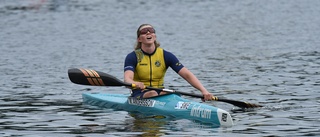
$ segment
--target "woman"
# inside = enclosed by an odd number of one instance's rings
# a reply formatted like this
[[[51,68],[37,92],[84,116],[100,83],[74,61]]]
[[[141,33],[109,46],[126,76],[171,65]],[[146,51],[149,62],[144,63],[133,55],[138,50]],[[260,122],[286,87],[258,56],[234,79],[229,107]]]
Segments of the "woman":
[[[137,41],[135,47],[135,51],[128,54],[125,60],[124,69],[124,81],[128,83],[132,83],[136,85],[135,89],[132,90],[132,96],[139,98],[147,98],[164,94],[167,93],[163,91],[149,90],[144,90],[145,86],[160,88],[164,88],[164,78],[167,68],[170,67],[183,78],[194,87],[199,90],[200,90],[204,97],[204,100],[212,100],[213,95],[208,92],[203,86],[193,73],[192,73],[185,67],[180,63],[176,56],[169,52],[159,47],[161,45],[157,42],[156,37],[155,30],[152,25],[148,24],[142,24],[137,31]]]

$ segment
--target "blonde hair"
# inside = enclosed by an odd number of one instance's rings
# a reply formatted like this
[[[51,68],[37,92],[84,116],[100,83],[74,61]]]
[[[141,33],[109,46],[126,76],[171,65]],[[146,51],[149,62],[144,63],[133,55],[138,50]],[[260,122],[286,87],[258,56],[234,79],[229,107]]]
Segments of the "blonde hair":
[[[141,24],[137,30],[137,38],[139,38],[140,34],[140,29],[144,26],[151,26],[153,29],[153,26],[149,24],[142,24],[142,26]],[[134,47],[135,50],[141,49],[141,42],[137,42],[139,41],[137,40]],[[156,47],[159,47],[160,45],[160,43],[156,40],[155,39],[154,43]]]

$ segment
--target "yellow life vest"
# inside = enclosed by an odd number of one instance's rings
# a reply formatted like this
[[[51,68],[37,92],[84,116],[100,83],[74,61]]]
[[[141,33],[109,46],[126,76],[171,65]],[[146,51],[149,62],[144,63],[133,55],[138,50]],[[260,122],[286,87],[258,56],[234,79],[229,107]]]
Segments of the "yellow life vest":
[[[154,54],[150,55],[144,54],[142,50],[141,49],[135,50],[135,51],[137,58],[137,63],[134,74],[134,81],[138,81],[143,82],[145,86],[147,86],[159,88],[164,88],[164,77],[167,69],[164,58],[164,54],[163,49],[158,47],[155,52]]]

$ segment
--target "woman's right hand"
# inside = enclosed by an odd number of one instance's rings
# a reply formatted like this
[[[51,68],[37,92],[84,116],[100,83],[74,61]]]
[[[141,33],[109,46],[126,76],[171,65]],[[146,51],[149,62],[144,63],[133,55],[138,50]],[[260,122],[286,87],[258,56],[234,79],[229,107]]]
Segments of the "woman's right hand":
[[[133,82],[134,85],[135,83],[135,87],[133,88],[140,89],[145,89],[145,87],[144,83],[140,82]]]

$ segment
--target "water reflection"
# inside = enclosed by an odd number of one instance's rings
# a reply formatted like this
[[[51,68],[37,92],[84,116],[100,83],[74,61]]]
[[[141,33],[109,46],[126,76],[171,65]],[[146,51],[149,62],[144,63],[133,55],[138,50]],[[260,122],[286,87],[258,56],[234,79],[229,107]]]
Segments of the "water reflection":
[[[101,109],[97,107],[84,105],[88,110],[80,115],[86,118],[82,119],[89,122],[84,122],[84,124],[79,124],[80,128],[72,129],[71,131],[72,133],[83,134],[102,133],[107,134],[111,134],[114,132],[125,132],[129,134],[141,136],[161,136],[165,134],[163,131],[168,123],[169,122],[167,118],[162,116],[146,115],[140,113],[132,112],[128,113],[124,111],[116,111],[109,109]],[[120,116],[118,115],[123,113],[127,113],[125,117]]]
[[[143,132],[141,135],[141,136],[146,137],[155,136],[153,137],[158,137],[166,134],[163,131],[164,128],[165,130],[164,124],[165,126],[168,122],[167,120],[163,120],[167,117],[161,116],[147,116],[137,113],[130,113],[130,115],[134,118],[133,125],[131,129],[131,131],[136,132]]]

